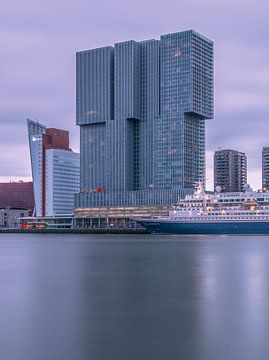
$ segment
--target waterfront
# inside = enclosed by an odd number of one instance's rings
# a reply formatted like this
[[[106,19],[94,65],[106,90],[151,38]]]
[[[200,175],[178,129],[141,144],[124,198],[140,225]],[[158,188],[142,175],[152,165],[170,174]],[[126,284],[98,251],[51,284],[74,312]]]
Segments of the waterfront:
[[[0,234],[0,313],[1,317],[0,336],[0,359],[11,360],[70,360],[92,359],[97,360],[173,360],[177,359],[196,360],[267,359],[269,351],[268,337],[269,325],[269,236],[176,236],[154,235],[84,235],[20,234]]]

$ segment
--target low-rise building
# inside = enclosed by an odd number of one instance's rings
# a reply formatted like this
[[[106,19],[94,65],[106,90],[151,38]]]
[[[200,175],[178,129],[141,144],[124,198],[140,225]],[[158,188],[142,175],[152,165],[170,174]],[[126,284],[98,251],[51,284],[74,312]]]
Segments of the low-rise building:
[[[65,215],[61,216],[51,216],[41,217],[43,216],[35,217],[21,217],[19,220],[21,230],[22,229],[69,229],[73,228],[73,215]]]
[[[34,205],[33,182],[27,182],[19,181],[17,182],[10,182],[0,183],[0,208],[20,208],[27,209],[31,215],[33,211]]]
[[[29,216],[29,212],[27,209],[17,208],[5,207],[7,208],[0,208],[0,227],[3,228],[19,228],[20,226],[20,218],[28,217]]]

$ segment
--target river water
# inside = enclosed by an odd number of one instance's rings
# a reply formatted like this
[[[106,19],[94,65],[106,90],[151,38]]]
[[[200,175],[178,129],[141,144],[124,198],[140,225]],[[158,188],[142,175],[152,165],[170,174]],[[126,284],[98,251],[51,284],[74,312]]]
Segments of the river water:
[[[0,234],[0,360],[7,360],[182,360],[265,360],[269,359],[269,236],[185,236],[139,235],[60,235]]]

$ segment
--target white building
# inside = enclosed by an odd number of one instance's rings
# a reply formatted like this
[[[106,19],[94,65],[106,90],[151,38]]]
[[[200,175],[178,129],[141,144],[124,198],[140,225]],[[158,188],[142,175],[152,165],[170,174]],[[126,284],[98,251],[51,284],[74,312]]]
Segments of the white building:
[[[58,149],[50,149],[46,151],[46,203],[45,210],[46,208],[45,216],[52,216],[68,214],[72,214],[74,210],[74,194],[79,192],[80,180],[80,164],[79,154],[69,151]]]

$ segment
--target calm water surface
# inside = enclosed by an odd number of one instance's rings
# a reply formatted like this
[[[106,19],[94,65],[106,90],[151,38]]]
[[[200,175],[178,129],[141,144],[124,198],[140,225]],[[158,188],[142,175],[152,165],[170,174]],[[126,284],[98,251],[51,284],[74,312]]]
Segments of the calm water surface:
[[[242,360],[269,360],[269,237],[197,236],[55,235],[0,234],[0,360],[179,360]]]

